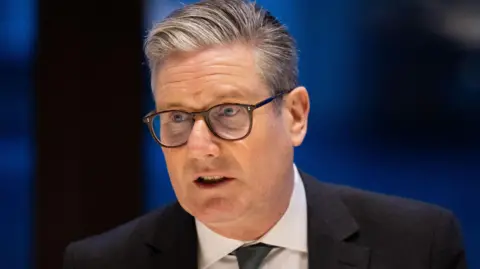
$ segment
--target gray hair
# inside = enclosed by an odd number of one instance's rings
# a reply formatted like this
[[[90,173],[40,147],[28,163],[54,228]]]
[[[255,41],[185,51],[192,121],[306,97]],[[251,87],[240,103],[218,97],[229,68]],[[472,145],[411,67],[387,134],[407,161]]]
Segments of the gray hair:
[[[273,94],[292,89],[297,86],[298,74],[298,59],[294,40],[287,31],[286,27],[267,11],[256,4],[245,0],[205,0],[194,4],[186,5],[175,11],[151,29],[145,42],[145,52],[152,75],[152,89],[155,71],[171,53],[192,51],[216,45],[224,45],[241,42],[254,48],[257,56],[257,65],[260,74]]]

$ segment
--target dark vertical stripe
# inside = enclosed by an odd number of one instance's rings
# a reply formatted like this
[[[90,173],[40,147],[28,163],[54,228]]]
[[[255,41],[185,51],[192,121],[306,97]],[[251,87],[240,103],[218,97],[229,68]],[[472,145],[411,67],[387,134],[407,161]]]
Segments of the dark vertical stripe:
[[[36,269],[61,268],[62,253],[68,242],[101,232],[134,218],[142,212],[141,129],[143,79],[141,71],[142,57],[142,1],[97,1],[89,0],[77,2],[54,0],[39,0],[39,28],[36,63],[36,103],[38,159],[36,189],[36,234],[35,247]]]

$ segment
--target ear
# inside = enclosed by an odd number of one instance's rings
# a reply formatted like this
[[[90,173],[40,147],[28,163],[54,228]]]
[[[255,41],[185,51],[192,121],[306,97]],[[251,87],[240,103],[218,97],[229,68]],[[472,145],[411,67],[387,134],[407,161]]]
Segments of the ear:
[[[284,100],[285,104],[283,109],[284,117],[286,121],[286,125],[287,131],[290,135],[292,144],[294,146],[299,146],[303,141],[305,137],[307,129],[308,116],[310,108],[310,104],[309,97],[307,90],[303,87],[298,87],[293,90],[286,96]]]

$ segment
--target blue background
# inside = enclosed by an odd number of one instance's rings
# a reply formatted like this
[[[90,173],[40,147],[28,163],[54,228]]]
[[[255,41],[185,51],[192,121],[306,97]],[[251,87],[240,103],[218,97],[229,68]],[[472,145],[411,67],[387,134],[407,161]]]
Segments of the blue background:
[[[385,1],[363,0],[312,1],[258,0],[288,27],[298,43],[300,54],[300,81],[310,92],[312,104],[309,129],[305,143],[296,150],[295,161],[300,168],[324,181],[339,183],[385,193],[414,198],[438,204],[452,210],[460,219],[464,234],[470,268],[480,268],[480,197],[480,156],[478,132],[480,101],[480,53],[478,48],[455,49],[439,35],[411,28],[409,23],[423,27],[422,20],[415,21],[414,16],[425,17],[421,8],[412,8],[410,4],[423,1]],[[35,153],[34,92],[31,76],[36,30],[36,0],[0,0],[0,268],[33,268],[31,258],[33,211],[31,202],[33,197]],[[145,212],[174,199],[160,149],[145,129],[145,161],[146,179]],[[145,29],[180,5],[177,0],[149,0],[145,6]],[[145,89],[145,112],[152,108],[149,89]],[[430,109],[433,120],[420,122],[415,120],[422,117]],[[434,107],[428,100],[439,100]]]
[[[32,206],[34,163],[35,147],[33,143],[35,129],[33,99],[33,82],[31,78],[31,69],[35,37],[35,0],[0,0],[0,268],[11,269],[32,268],[31,254],[32,238],[31,230],[33,217]]]

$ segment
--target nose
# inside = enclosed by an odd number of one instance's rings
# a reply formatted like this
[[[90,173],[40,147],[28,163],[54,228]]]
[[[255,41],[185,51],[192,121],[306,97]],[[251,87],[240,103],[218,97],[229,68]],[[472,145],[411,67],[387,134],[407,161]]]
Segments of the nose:
[[[201,160],[209,159],[213,158],[218,157],[220,150],[218,146],[214,141],[214,135],[210,131],[204,119],[196,119],[191,131],[187,144],[188,154],[189,158]]]

